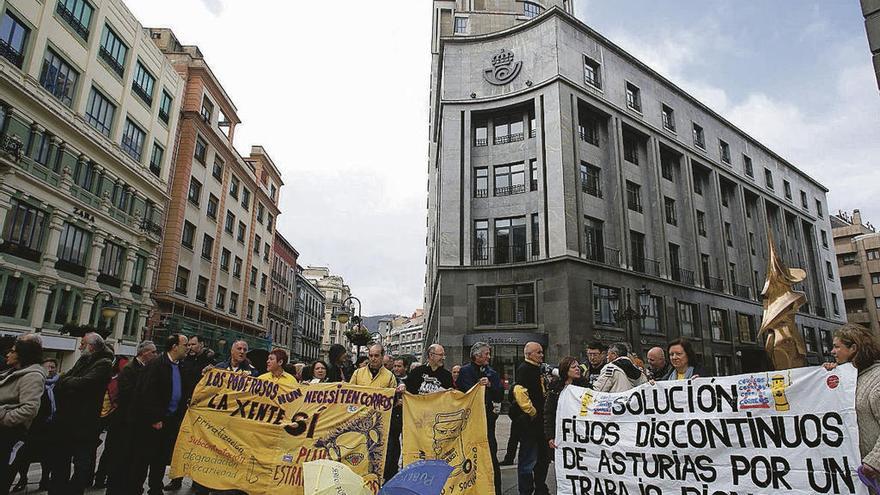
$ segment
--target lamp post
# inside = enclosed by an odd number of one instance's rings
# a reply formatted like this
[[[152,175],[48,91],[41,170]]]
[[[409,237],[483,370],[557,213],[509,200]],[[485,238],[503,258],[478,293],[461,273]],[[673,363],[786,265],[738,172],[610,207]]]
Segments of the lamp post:
[[[350,343],[356,346],[356,359],[360,358],[361,347],[368,344],[372,341],[373,337],[361,324],[362,320],[361,312],[362,308],[362,302],[356,297],[350,296],[341,301],[341,308],[334,313],[334,317],[336,321],[343,325],[347,325],[351,321],[353,325],[352,329],[348,330],[345,334]],[[349,301],[357,302],[357,314],[353,316],[352,312],[346,305]]]
[[[631,307],[630,302],[631,288],[623,288],[624,300],[625,305],[622,309],[620,306],[620,295],[609,300],[610,307],[616,322],[625,324],[626,340],[629,345],[633,347],[631,322],[638,320],[642,321],[649,315],[651,292],[645,285],[635,291],[638,298],[638,306],[635,308]]]
[[[111,320],[117,315],[120,308],[114,301],[112,294],[107,291],[102,291],[95,295],[96,298],[103,296],[102,303],[100,310],[100,314],[105,322],[105,325],[108,325],[110,320]]]

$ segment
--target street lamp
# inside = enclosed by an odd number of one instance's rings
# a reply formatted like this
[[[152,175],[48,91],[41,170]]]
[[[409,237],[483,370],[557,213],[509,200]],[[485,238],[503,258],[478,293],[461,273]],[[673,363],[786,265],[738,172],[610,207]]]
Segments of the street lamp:
[[[347,325],[350,320],[353,325],[351,329],[345,332],[346,337],[352,345],[355,345],[357,350],[356,354],[358,360],[360,357],[361,347],[370,344],[373,339],[373,335],[368,332],[361,323],[362,319],[361,313],[362,305],[361,301],[352,295],[342,300],[340,309],[335,311],[333,316],[341,325]],[[355,316],[346,304],[351,301],[357,302],[357,313]]]
[[[622,309],[620,306],[620,295],[609,300],[610,308],[617,323],[626,323],[625,330],[627,334],[626,339],[628,344],[632,346],[632,335],[631,322],[638,320],[642,321],[650,315],[651,291],[644,284],[641,288],[636,290],[639,305],[635,308],[631,307],[630,302],[631,288],[624,288],[624,301],[625,305]]]

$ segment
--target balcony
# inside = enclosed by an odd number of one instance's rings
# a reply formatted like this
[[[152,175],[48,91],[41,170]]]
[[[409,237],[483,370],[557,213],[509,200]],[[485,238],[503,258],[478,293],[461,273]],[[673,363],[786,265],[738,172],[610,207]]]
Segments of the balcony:
[[[587,129],[583,127],[579,127],[579,135],[580,139],[595,146],[599,145],[598,131],[595,129]]]
[[[620,250],[615,248],[607,247],[588,242],[586,245],[586,258],[590,260],[609,265],[619,267],[620,265]]]
[[[59,259],[55,264],[55,269],[83,277],[86,275],[87,269],[86,267],[69,261]]]
[[[535,246],[533,251],[531,243],[525,243],[527,244],[495,246],[477,246],[472,249],[472,262],[473,266],[482,266],[521,263],[531,261],[535,261],[539,259],[539,246]]]
[[[97,278],[97,281],[99,284],[103,284],[119,288],[121,285],[121,280],[117,277],[108,274],[100,273]]]
[[[738,297],[749,299],[753,298],[751,297],[751,288],[747,286],[736,284],[734,287],[734,295]]]
[[[21,68],[23,61],[23,54],[19,52],[12,47],[4,40],[0,39],[0,56],[6,59],[14,65],[19,68]]]
[[[816,311],[816,315],[820,317],[826,317],[827,315],[826,308],[823,306],[817,305],[815,309]]]
[[[488,139],[486,138],[476,138],[474,141],[474,147],[484,147],[488,146]]]
[[[0,246],[0,251],[17,257],[23,259],[34,262],[39,263],[41,258],[41,252],[24,245],[12,242],[8,240],[3,240],[3,242]]]
[[[583,192],[596,197],[601,198],[603,197],[601,187],[598,182],[585,180],[582,179],[581,187]]]
[[[0,138],[0,149],[10,155],[17,162],[22,160],[24,146],[22,141],[16,136],[3,134]]]
[[[855,287],[853,288],[843,288],[843,300],[866,300],[866,290],[862,287]]]
[[[671,276],[672,280],[686,284],[691,286],[695,285],[695,275],[693,271],[681,268],[671,269]]]
[[[513,133],[513,134],[497,136],[494,139],[494,143],[495,145],[510,143],[524,140],[524,133]]]
[[[60,17],[65,20],[72,29],[84,40],[88,40],[89,31],[88,26],[83,25],[79,19],[59,0],[56,10]]]
[[[718,292],[724,292],[725,288],[724,279],[708,276],[704,277],[704,284],[707,289],[712,290]]]
[[[488,189],[476,189],[474,194],[475,198],[487,198],[488,196]]]
[[[846,316],[848,323],[867,324],[871,323],[870,313],[866,311],[862,311],[850,312],[848,311]]]
[[[660,262],[657,260],[647,258],[635,257],[632,260],[632,271],[660,277]]]
[[[102,46],[99,50],[99,55],[104,62],[118,75],[122,78],[124,71],[124,67]]]
[[[162,227],[158,224],[151,220],[145,218],[140,222],[140,227],[142,231],[153,234],[158,237],[162,237]]]
[[[152,106],[152,99],[153,101],[152,95],[147,93],[145,89],[144,89],[134,81],[132,84],[132,91],[144,101],[148,106]]]
[[[505,196],[524,193],[527,192],[526,186],[523,184],[518,184],[514,185],[494,188],[494,194],[497,198],[497,196]]]

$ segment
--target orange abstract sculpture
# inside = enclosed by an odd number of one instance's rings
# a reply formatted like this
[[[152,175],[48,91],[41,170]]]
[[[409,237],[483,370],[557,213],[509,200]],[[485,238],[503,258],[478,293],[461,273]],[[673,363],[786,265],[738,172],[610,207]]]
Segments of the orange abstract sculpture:
[[[806,353],[805,342],[795,323],[795,317],[798,309],[807,302],[805,293],[792,290],[792,285],[806,279],[806,273],[803,269],[787,268],[776,252],[775,244],[768,227],[769,254],[768,269],[765,285],[762,292],[764,313],[758,339],[765,338],[765,349],[775,369],[779,370],[806,366]]]

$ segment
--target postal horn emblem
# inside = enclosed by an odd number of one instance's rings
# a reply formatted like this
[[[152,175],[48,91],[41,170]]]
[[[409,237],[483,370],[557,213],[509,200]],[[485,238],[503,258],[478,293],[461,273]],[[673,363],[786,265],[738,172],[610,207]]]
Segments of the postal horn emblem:
[[[484,77],[487,82],[494,85],[503,85],[512,81],[516,78],[520,71],[523,63],[519,61],[514,62],[515,57],[514,53],[506,49],[503,49],[492,57],[492,68],[484,69]]]

